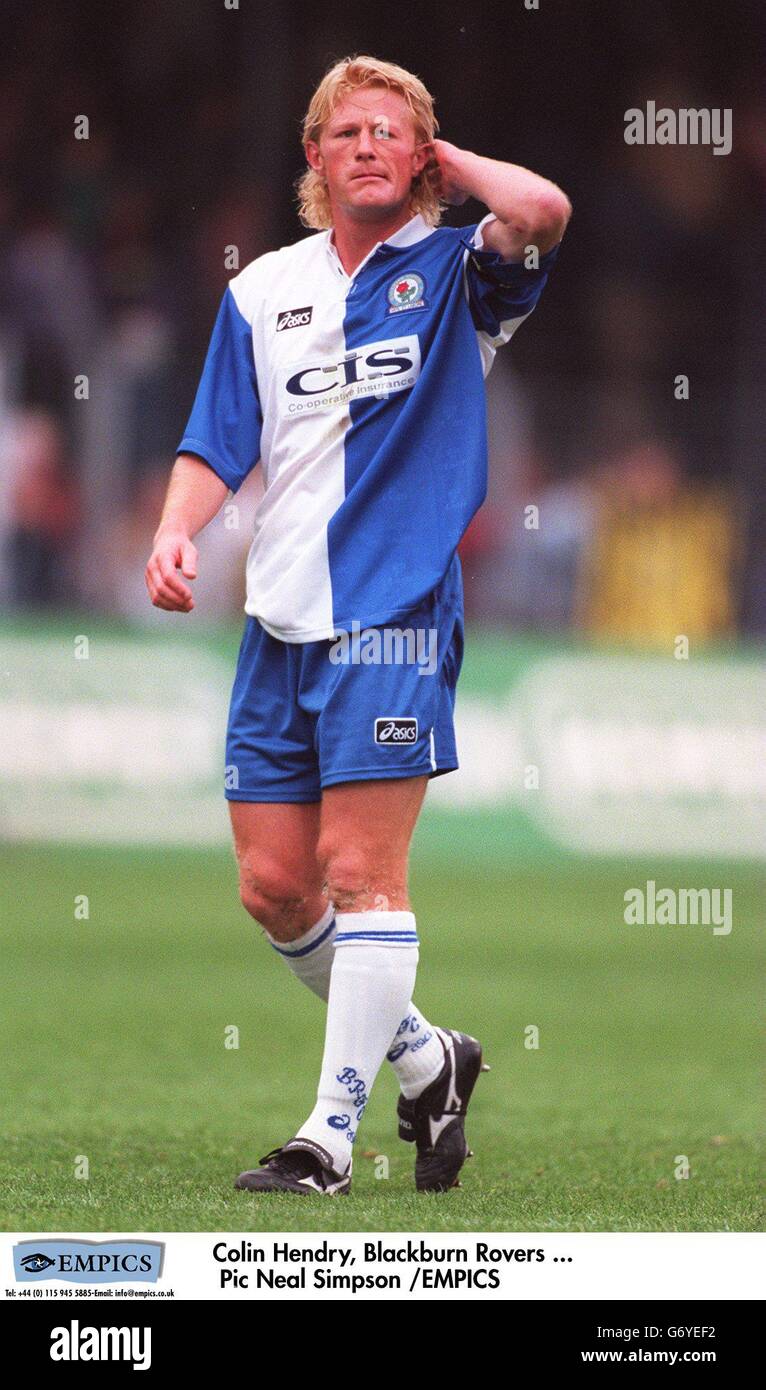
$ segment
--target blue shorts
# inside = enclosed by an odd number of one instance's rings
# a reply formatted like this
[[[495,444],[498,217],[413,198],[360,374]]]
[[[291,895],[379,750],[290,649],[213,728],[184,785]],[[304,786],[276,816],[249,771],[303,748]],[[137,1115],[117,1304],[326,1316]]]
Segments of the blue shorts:
[[[348,638],[296,644],[275,639],[253,616],[247,618],[239,654],[227,729],[225,793],[227,800],[254,802],[318,802],[323,788],[348,781],[439,775],[458,768],[453,719],[456,687],[463,656],[463,604],[433,595],[417,611],[384,627],[366,628]]]

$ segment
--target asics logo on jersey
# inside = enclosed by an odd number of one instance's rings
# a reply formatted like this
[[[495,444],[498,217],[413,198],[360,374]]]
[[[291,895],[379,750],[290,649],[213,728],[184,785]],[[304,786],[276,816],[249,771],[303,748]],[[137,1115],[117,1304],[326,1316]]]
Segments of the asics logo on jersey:
[[[418,718],[410,717],[397,718],[391,717],[378,717],[375,721],[375,743],[386,745],[414,744],[417,740],[418,732]]]
[[[354,399],[370,396],[382,397],[392,392],[412,387],[419,377],[421,363],[419,338],[415,334],[379,341],[347,350],[339,360],[306,362],[299,366],[283,369],[281,378],[284,414],[293,415],[345,404]]]
[[[302,308],[280,311],[277,316],[276,332],[280,332],[296,327],[309,325],[312,318],[313,306],[307,306]]]

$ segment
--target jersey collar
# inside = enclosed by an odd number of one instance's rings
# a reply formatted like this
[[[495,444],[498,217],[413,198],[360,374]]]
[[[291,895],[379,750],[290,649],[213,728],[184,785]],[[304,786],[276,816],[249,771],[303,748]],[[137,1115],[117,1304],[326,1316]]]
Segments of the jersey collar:
[[[416,214],[396,232],[383,244],[395,247],[406,247],[414,244],[424,239],[433,232],[434,228],[427,223],[421,214]]]
[[[420,242],[436,230],[428,224],[421,214],[416,214],[385,241],[376,243],[355,271],[353,276],[345,278],[354,279],[371,258],[383,247],[405,248]],[[346,275],[339,258],[332,237],[332,227],[324,233],[326,250],[333,262],[343,275]]]

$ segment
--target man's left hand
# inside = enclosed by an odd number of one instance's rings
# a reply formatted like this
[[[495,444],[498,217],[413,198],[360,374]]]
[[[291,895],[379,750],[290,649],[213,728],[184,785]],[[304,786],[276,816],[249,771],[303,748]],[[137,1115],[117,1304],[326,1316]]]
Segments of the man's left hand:
[[[438,192],[442,200],[451,205],[458,206],[466,202],[470,194],[462,185],[460,163],[465,153],[452,144],[443,140],[437,139],[429,143],[432,156],[427,167],[439,173]]]

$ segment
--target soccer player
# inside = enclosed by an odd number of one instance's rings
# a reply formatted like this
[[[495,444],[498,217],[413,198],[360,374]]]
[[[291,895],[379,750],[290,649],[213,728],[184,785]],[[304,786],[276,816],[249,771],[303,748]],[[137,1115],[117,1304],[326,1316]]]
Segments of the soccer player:
[[[466,1156],[465,1114],[482,1062],[481,1045],[469,1035],[430,1023],[412,1002],[419,942],[407,884],[408,849],[429,779],[458,767],[452,715],[463,650],[462,585],[457,545],[487,491],[486,409],[483,383],[497,348],[508,341],[540,296],[572,208],[558,187],[524,168],[476,155],[437,138],[432,97],[418,77],[391,63],[360,56],[334,64],[313,95],[302,130],[308,169],[299,183],[300,217],[313,234],[254,260],[232,279],[223,296],[191,415],[179,449],[145,579],[155,606],[188,613],[197,561],[193,538],[261,460],[265,485],[247,565],[246,620],[230,708],[225,776],[244,903],[290,971],[327,1003],[325,1047],[315,1106],[291,1138],[238,1178],[236,1187],[254,1192],[346,1194],[351,1184],[352,1145],[377,1074],[387,1058],[399,1078],[399,1136],[416,1144],[416,1189],[441,1192],[455,1185]],[[442,204],[461,204],[471,195],[490,209],[478,226],[439,227]]]

